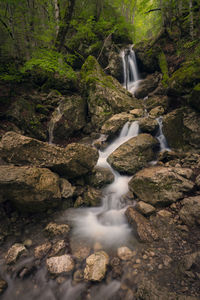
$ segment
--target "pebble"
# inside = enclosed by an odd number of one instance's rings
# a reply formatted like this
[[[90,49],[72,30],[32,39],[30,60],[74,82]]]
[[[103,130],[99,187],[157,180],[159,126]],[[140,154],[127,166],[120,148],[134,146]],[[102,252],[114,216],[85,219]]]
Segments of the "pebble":
[[[136,264],[140,264],[141,262],[141,260],[140,259],[136,259]]]
[[[161,264],[159,264],[158,267],[159,270],[163,269],[163,265]]]

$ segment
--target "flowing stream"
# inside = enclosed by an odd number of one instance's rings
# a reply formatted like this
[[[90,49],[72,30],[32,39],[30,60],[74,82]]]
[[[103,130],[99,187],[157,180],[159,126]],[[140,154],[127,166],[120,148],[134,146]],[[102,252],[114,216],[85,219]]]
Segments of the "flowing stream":
[[[130,179],[130,176],[123,176],[111,168],[107,161],[108,156],[117,148],[122,144],[131,138],[137,136],[139,132],[139,126],[137,120],[131,124],[128,122],[124,125],[118,137],[103,151],[99,151],[99,159],[97,165],[102,167],[109,168],[114,175],[114,181],[103,190],[102,206],[98,207],[77,209],[72,213],[71,218],[74,224],[74,234],[78,239],[83,238],[93,242],[97,241],[106,246],[117,246],[127,242],[129,237],[130,229],[125,218],[124,213],[126,209],[126,204],[123,200],[123,196],[127,194],[129,190],[128,187],[128,183]]]

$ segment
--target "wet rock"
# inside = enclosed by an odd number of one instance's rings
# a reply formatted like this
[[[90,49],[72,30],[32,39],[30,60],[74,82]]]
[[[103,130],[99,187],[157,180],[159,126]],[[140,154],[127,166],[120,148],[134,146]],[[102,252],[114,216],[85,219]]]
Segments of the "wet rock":
[[[93,169],[98,159],[98,150],[91,146],[75,143],[70,144],[65,148],[63,148],[43,142],[27,137],[18,134],[14,132],[7,132],[3,137],[0,144],[0,154],[5,161],[19,165],[34,165],[40,167],[45,167],[50,169],[61,175],[64,175],[68,178],[72,178],[81,176],[86,174]]]
[[[198,265],[200,261],[200,252],[193,252],[195,253],[188,254],[184,256],[181,260],[179,266],[179,270],[180,268],[181,272],[184,272],[190,270],[193,266]]]
[[[88,243],[72,240],[70,242],[70,246],[72,250],[73,255],[76,259],[81,261],[85,259],[89,256],[91,249],[91,248]]]
[[[88,103],[88,107],[89,113],[91,117],[91,121],[92,125],[96,128],[100,128],[106,120],[110,118],[114,114],[120,113],[122,111],[127,111],[131,109],[137,108],[141,108],[141,104],[128,92],[124,89],[116,79],[110,76],[106,76],[98,63],[94,57],[89,56],[83,65],[81,71],[81,77],[84,90],[86,90],[88,95],[87,99]]]
[[[114,176],[110,169],[101,167],[95,167],[91,175],[87,177],[87,183],[92,186],[96,188],[100,188],[107,184],[109,184],[113,182],[114,180]]]
[[[52,142],[56,142],[61,141],[70,137],[80,131],[86,124],[86,103],[84,99],[77,95],[73,95],[62,100],[59,106],[60,113],[60,117],[58,121],[54,124],[53,134],[54,138]],[[54,121],[54,120],[58,113],[57,114],[58,107],[55,112],[54,112],[52,116],[52,120],[50,122],[50,126]]]
[[[144,118],[139,121],[140,130],[144,133],[146,133],[155,134],[157,131],[159,127],[159,126],[157,121],[147,117],[148,118]]]
[[[156,146],[158,146],[158,141],[150,135],[148,134],[139,134],[139,135],[129,140],[116,149],[108,158],[108,161],[112,166],[114,168],[121,173],[125,173],[131,175],[135,173],[146,165],[148,161],[151,161],[154,157],[154,151],[153,151]]]
[[[140,99],[145,97],[149,95],[148,94],[154,90],[155,90],[158,85],[160,78],[160,77],[156,75],[149,75],[146,79],[142,80],[139,86],[135,92],[135,97]]]
[[[50,242],[47,242],[43,244],[38,246],[34,249],[34,255],[37,259],[41,259],[45,256],[47,255],[50,250],[52,246]]]
[[[195,182],[199,190],[200,188],[200,174],[198,177],[197,175]]]
[[[15,263],[18,258],[22,255],[24,255],[27,251],[24,245],[19,243],[17,243],[13,245],[8,251],[5,257],[6,263],[9,264]]]
[[[129,112],[129,113],[133,115],[133,117],[138,118],[143,117],[144,114],[144,110],[142,109],[134,109]]]
[[[45,231],[49,234],[53,236],[62,235],[67,235],[70,229],[69,225],[65,224],[58,224],[51,222],[45,227]]]
[[[65,241],[64,240],[61,240],[57,241],[54,245],[53,243],[52,249],[49,254],[49,258],[50,257],[57,255],[66,248],[67,245]]]
[[[0,277],[0,295],[5,291],[8,285],[7,282]]]
[[[155,206],[160,205],[167,205],[176,201],[179,199],[183,198],[185,193],[190,191],[194,188],[194,183],[181,175],[191,174],[191,170],[182,168],[170,168],[165,167],[157,166],[154,167],[146,168],[140,171],[130,180],[129,184],[130,190],[138,196],[140,200],[151,204]]]
[[[134,209],[135,208],[130,207],[126,210],[125,214],[127,218],[129,223],[136,229],[138,235],[141,241],[146,242],[151,242],[158,239],[159,237],[157,233],[149,221],[143,216]]]
[[[31,239],[26,239],[23,243],[24,246],[28,248],[30,248],[32,246],[33,242]]]
[[[129,122],[134,121],[134,118],[132,114],[124,113],[119,113],[121,114],[117,114],[108,119],[103,125],[101,129],[101,132],[104,134],[113,136],[113,135],[117,134],[122,127],[123,127],[126,122],[131,121]]]
[[[136,210],[137,210],[142,214],[146,216],[148,216],[152,214],[156,211],[155,207],[149,204],[142,201],[139,201],[136,205]]]
[[[0,166],[0,186],[2,195],[4,200],[10,200],[21,210],[32,211],[30,212],[46,210],[49,207],[54,207],[58,205],[61,199],[60,184],[60,180],[58,175],[45,168],[29,167],[18,167],[10,165]]]
[[[179,153],[172,151],[170,151],[164,150],[160,152],[158,156],[158,160],[163,162],[165,163],[173,160],[180,159],[181,155],[179,155]]]
[[[70,255],[65,254],[65,255],[48,258],[46,261],[47,268],[50,273],[56,275],[58,275],[62,273],[67,273],[73,270],[74,268],[74,262]]]
[[[107,268],[108,263],[109,261],[109,257],[106,252],[102,251],[98,252],[97,252],[89,256],[86,260],[86,266],[84,272],[84,278],[85,280],[94,281],[100,281],[104,278]]]
[[[172,148],[182,149],[187,150],[195,148],[199,149],[200,143],[200,114],[189,108],[184,108],[176,109],[163,117],[163,132],[167,139],[169,146]]]
[[[105,70],[107,72],[105,73],[114,77],[120,82],[122,82],[123,78],[122,73],[123,65],[122,58],[121,58],[119,53],[117,53],[114,51],[110,51],[109,54],[108,61],[109,63]]]
[[[196,197],[192,197],[186,198],[181,202],[183,206],[180,211],[179,214],[180,217],[183,222],[184,223],[189,226],[194,226],[192,225],[199,224],[200,226],[200,196],[194,196]]]
[[[134,253],[127,247],[123,246],[125,247],[121,247],[117,249],[117,253],[118,257],[122,260],[129,260],[133,257]]]

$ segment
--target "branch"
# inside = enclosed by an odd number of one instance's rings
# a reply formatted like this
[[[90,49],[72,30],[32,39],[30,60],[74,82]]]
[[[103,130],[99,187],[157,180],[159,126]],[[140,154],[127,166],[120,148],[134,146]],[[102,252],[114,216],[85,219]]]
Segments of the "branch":
[[[105,39],[103,45],[97,59],[97,62],[101,56],[105,46],[106,42],[112,35],[114,31],[110,33]]]
[[[145,14],[155,11],[161,11],[161,8],[154,8],[156,9],[152,9],[146,12],[145,13]]]
[[[11,38],[14,40],[14,39],[13,35],[11,31],[5,22],[0,18],[0,21],[7,30]]]

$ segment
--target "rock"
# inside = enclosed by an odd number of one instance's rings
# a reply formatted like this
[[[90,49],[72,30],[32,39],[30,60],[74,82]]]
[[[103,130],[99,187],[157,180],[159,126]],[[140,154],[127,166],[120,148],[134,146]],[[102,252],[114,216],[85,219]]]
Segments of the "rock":
[[[51,222],[45,227],[45,231],[51,235],[55,236],[60,235],[67,235],[70,229],[69,225],[65,224],[58,224]]]
[[[197,300],[199,299],[196,297],[191,296],[187,296],[183,294],[179,294],[174,292],[169,291],[165,286],[160,286],[157,280],[150,279],[146,277],[142,277],[138,282],[137,291],[135,295],[136,299],[149,300]]]
[[[7,264],[12,264],[16,262],[16,261],[19,257],[20,256],[26,253],[27,251],[24,245],[19,243],[17,243],[13,245],[8,251],[5,257],[6,263]]]
[[[124,81],[123,80],[122,72],[123,66],[122,57],[121,59],[120,54],[110,50],[108,59],[109,63],[105,70],[107,72],[105,73],[114,77],[120,82]]]
[[[134,109],[128,112],[134,116],[132,117],[138,118],[143,117],[144,113],[144,110],[142,109]]]
[[[48,258],[46,261],[47,268],[50,273],[54,275],[58,275],[62,273],[67,273],[73,270],[74,268],[74,262],[70,255],[65,254],[65,255]]]
[[[157,215],[164,218],[168,218],[172,217],[172,213],[168,211],[163,209],[163,210],[158,211]]]
[[[21,98],[20,96],[20,98],[13,102],[7,111],[6,110],[5,118],[14,123],[15,123],[20,130],[23,134],[42,140],[47,140],[47,133],[46,135],[47,130],[46,126],[42,123],[39,116],[36,112],[36,103],[29,98],[30,99]]]
[[[135,208],[130,207],[126,210],[125,214],[127,218],[129,223],[135,228],[139,237],[141,241],[146,242],[151,242],[158,239],[159,237],[157,233],[149,221],[143,216],[134,209]]]
[[[183,206],[180,211],[179,214],[180,217],[183,222],[184,223],[189,226],[192,226],[196,224],[200,225],[200,196],[196,196],[194,197],[189,197],[184,199],[181,203]]]
[[[147,164],[147,162],[153,160],[154,156],[154,151],[153,153],[154,148],[158,146],[158,141],[150,135],[148,134],[139,134],[139,135],[129,140],[116,149],[108,158],[108,161],[112,166],[114,168],[121,173],[124,173],[132,175]]]
[[[149,114],[150,118],[156,118],[162,116],[164,113],[164,108],[162,106],[158,106],[150,110]]]
[[[194,148],[199,149],[200,145],[200,114],[189,108],[184,108],[176,109],[163,117],[163,132],[169,144],[170,148],[175,148],[185,150],[193,149]]]
[[[28,248],[30,248],[32,246],[33,242],[31,239],[26,239],[23,243],[24,246]]]
[[[189,96],[189,97],[188,101],[190,106],[199,111],[200,111],[200,104],[199,100],[200,96],[200,84],[198,83],[193,89]]]
[[[8,285],[7,282],[0,277],[0,295],[5,291]]]
[[[65,179],[61,178],[60,181],[61,197],[65,199],[71,198],[74,195],[75,187],[73,187],[69,181]]]
[[[197,176],[195,181],[196,185],[198,188],[199,190],[200,188],[200,175],[198,176]]]
[[[135,97],[140,99],[145,97],[149,95],[148,94],[154,90],[155,90],[158,85],[160,78],[156,73],[156,77],[155,75],[150,75],[145,79],[140,82],[139,86],[135,92]]]
[[[88,257],[90,253],[91,249],[90,245],[88,243],[80,241],[75,240],[71,240],[70,242],[70,246],[72,250],[73,255],[77,260],[82,261]]]
[[[123,127],[125,123],[129,121],[129,122],[134,121],[134,118],[132,114],[124,113],[119,113],[121,114],[116,114],[114,115],[105,122],[102,127],[101,130],[102,133],[108,135],[112,136],[117,134],[122,127]]]
[[[34,255],[37,259],[41,259],[48,254],[48,253],[52,246],[50,242],[47,242],[43,244],[38,246],[34,249]]]
[[[165,96],[161,96],[153,95],[151,96],[149,96],[148,99],[145,100],[145,106],[148,111],[150,111],[155,108],[159,106],[160,107],[161,107],[166,111],[170,105],[170,101],[169,97]]]
[[[129,185],[131,191],[138,196],[139,199],[155,206],[162,205],[167,205],[171,203],[175,202],[179,199],[183,198],[185,193],[190,191],[194,188],[194,183],[181,175],[179,175],[180,171],[180,168],[175,168],[156,166],[154,167],[146,168],[140,171],[130,180]],[[192,171],[189,169],[181,169],[189,173]]]
[[[60,184],[60,180],[58,175],[45,168],[29,167],[17,167],[10,165],[2,165],[0,168],[0,185],[2,196],[4,200],[10,200],[15,206],[21,210],[31,211],[32,212],[45,210],[50,207],[54,207],[58,205],[61,199]]]
[[[50,257],[57,255],[63,250],[65,249],[67,245],[65,241],[63,240],[58,240],[54,245],[53,243],[52,249],[49,254],[49,258]]]
[[[83,202],[84,206],[96,206],[100,205],[102,196],[102,192],[99,190],[89,186],[88,185],[86,193],[85,191],[83,195]]]
[[[100,281],[104,278],[107,268],[107,266],[109,262],[109,257],[106,252],[102,251],[99,251],[89,256],[86,260],[86,266],[84,270],[84,279],[90,281]]]
[[[164,162],[164,163],[178,159],[180,159],[180,155],[176,152],[174,151],[170,151],[164,150],[160,152],[158,156],[158,160]]]
[[[100,188],[107,184],[109,184],[113,182],[114,180],[114,176],[110,169],[101,167],[99,167],[98,166],[94,168],[93,171],[91,175],[87,177],[87,183],[92,186],[96,188]]]
[[[98,159],[98,151],[92,146],[75,143],[70,144],[65,148],[63,148],[43,142],[27,137],[18,134],[14,132],[7,132],[3,137],[0,144],[0,154],[5,161],[19,165],[34,165],[40,167],[44,167],[48,168],[57,173],[65,176],[69,178],[79,177],[86,174],[93,169]]]
[[[133,257],[133,253],[129,248],[124,246],[125,247],[121,247],[117,249],[117,253],[118,257],[122,260],[129,260]]]
[[[89,56],[83,65],[81,71],[81,76],[83,88],[87,93],[87,97],[89,114],[91,117],[91,122],[94,128],[100,128],[104,122],[108,119],[114,114],[120,113],[122,111],[128,111],[135,108],[141,108],[141,104],[128,92],[126,91],[116,79],[110,76],[106,76],[95,58],[91,56]]]
[[[151,205],[142,201],[139,201],[136,205],[136,210],[137,210],[142,214],[146,216],[148,216],[152,214],[156,211],[155,207],[154,207]]]
[[[143,133],[148,133],[154,135],[157,131],[159,127],[158,123],[157,121],[152,119],[148,117],[144,118],[139,121],[139,125],[140,129]]]
[[[196,267],[199,263],[200,256],[200,252],[195,252],[190,254],[184,255],[184,256],[181,260],[179,264],[179,269],[182,271],[180,272],[184,272],[191,269],[192,267],[196,265]]]
[[[56,110],[52,115],[52,118],[50,122],[50,126],[54,124],[53,133],[53,137],[52,143],[53,141],[56,143],[68,138],[79,132],[86,124],[86,104],[85,100],[78,95],[72,95],[74,96],[67,97],[63,100],[61,102],[59,106],[59,110],[60,114],[59,119],[55,120],[58,115],[58,107]]]

